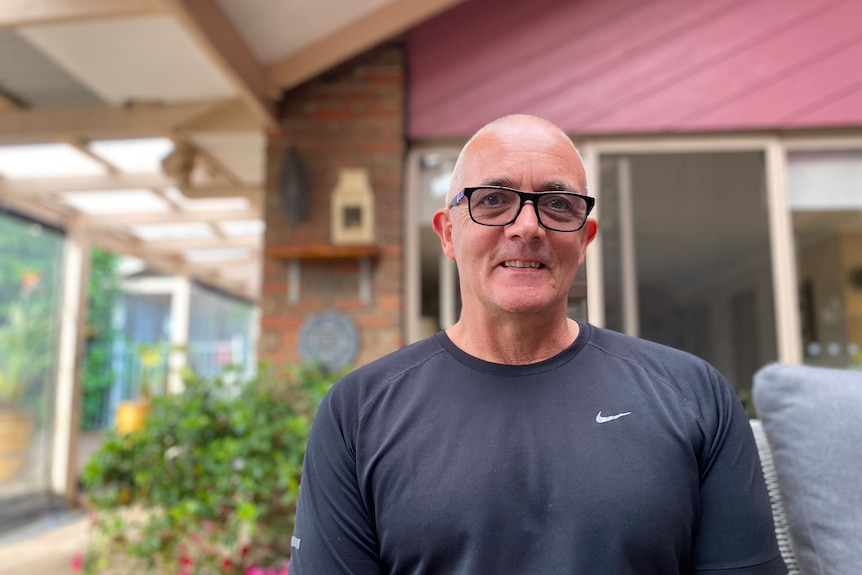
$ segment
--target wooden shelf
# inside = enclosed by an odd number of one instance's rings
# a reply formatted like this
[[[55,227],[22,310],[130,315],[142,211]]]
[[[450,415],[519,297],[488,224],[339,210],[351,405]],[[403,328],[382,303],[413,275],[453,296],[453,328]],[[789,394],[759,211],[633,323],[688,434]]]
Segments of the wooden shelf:
[[[379,248],[375,245],[344,245],[322,244],[312,244],[308,245],[270,246],[265,249],[265,254],[270,257],[289,260],[298,260],[303,261],[376,257],[379,253]]]

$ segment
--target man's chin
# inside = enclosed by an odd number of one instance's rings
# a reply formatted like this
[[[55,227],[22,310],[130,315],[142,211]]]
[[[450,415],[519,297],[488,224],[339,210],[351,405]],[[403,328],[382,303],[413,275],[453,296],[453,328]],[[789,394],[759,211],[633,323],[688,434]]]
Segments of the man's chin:
[[[536,293],[535,290],[518,293],[516,289],[506,294],[506,296],[497,302],[500,310],[511,314],[526,315],[546,314],[553,311],[555,301],[546,295]]]

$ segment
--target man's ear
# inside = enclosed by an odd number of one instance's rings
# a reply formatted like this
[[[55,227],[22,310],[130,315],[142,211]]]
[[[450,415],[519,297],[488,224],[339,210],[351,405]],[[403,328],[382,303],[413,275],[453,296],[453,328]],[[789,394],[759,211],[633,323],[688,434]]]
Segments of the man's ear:
[[[455,260],[455,255],[452,237],[452,222],[450,216],[450,210],[446,209],[440,209],[435,212],[432,219],[432,225],[435,232],[441,240],[441,247],[444,254],[451,259]]]
[[[597,221],[592,218],[588,218],[583,228],[580,232],[582,235],[582,239],[579,258],[579,265],[582,265],[584,261],[587,247],[595,238],[597,234]]]

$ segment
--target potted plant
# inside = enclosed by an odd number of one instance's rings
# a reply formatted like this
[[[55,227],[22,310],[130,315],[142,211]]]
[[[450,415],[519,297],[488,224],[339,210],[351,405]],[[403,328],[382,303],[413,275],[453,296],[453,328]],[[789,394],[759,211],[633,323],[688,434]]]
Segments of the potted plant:
[[[292,525],[306,440],[313,414],[336,374],[302,368],[280,379],[262,367],[254,377],[244,377],[237,369],[228,369],[215,378],[202,378],[187,374],[182,393],[153,396],[143,428],[124,434],[110,432],[84,469],[83,481],[86,499],[95,511],[90,540],[81,563],[88,574],[118,568],[118,572],[186,575],[216,573],[243,575],[250,573],[282,573],[289,554]]]
[[[10,302],[0,317],[0,480],[7,479],[18,474],[23,465],[24,458],[33,434],[35,416],[33,410],[26,407],[27,392],[46,377],[52,364],[53,335],[51,310],[48,303],[33,293],[23,290],[18,297]]]
[[[118,433],[123,434],[140,430],[149,410],[152,398],[158,394],[164,394],[164,384],[165,346],[158,343],[138,343],[137,348],[138,369],[140,386],[138,398],[119,402],[115,413],[116,426]]]

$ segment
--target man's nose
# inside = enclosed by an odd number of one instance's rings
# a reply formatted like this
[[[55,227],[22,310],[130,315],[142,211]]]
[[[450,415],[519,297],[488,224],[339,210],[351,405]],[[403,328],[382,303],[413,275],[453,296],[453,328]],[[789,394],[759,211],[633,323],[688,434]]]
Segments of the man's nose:
[[[526,200],[522,206],[520,212],[514,221],[510,225],[506,227],[507,235],[514,236],[520,236],[526,240],[531,240],[540,234],[542,229],[538,219],[537,208],[532,200]]]

